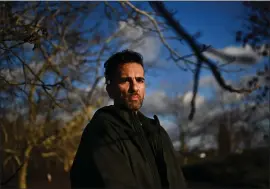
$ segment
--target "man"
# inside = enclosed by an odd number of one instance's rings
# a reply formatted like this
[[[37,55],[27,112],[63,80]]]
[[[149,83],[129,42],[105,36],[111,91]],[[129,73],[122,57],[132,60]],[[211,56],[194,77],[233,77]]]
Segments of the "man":
[[[141,54],[127,50],[115,54],[107,60],[104,66],[105,67],[106,89],[110,98],[114,100],[114,105],[104,107],[98,110],[94,115],[92,119],[85,129],[83,133],[79,147],[72,166],[70,176],[72,188],[83,188],[144,189],[159,189],[163,188],[178,189],[186,188],[184,179],[170,139],[166,132],[160,125],[157,116],[152,119],[145,117],[139,110],[142,106],[145,95],[145,84],[143,60]]]

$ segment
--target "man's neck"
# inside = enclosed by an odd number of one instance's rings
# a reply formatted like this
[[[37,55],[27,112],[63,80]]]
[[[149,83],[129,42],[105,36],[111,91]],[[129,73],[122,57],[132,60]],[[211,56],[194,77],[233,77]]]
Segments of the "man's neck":
[[[130,111],[136,115],[137,115],[138,111],[135,111],[131,110],[125,106],[121,104],[118,104],[114,103],[114,106],[120,108],[120,109],[124,109],[128,111]]]

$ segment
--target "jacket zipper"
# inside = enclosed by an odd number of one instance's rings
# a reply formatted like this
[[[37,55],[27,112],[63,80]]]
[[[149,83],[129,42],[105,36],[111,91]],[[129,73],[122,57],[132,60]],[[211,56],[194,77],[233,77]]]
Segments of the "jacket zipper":
[[[156,176],[156,173],[153,167],[153,165],[151,161],[149,160],[150,156],[149,158],[149,153],[151,152],[151,148],[149,149],[145,149],[145,148],[142,144],[146,143],[146,141],[150,148],[150,145],[148,141],[145,137],[144,132],[142,128],[142,124],[141,123],[135,115],[133,115],[133,123],[132,123],[135,130],[137,132],[141,133],[140,136],[140,144],[139,144],[142,149],[144,153],[145,154],[143,154],[146,160],[149,165],[150,169],[151,174],[152,172],[152,176],[155,182],[157,178],[160,178]],[[139,125],[140,123],[140,128],[136,127],[136,121]],[[135,121],[135,126],[134,124]]]

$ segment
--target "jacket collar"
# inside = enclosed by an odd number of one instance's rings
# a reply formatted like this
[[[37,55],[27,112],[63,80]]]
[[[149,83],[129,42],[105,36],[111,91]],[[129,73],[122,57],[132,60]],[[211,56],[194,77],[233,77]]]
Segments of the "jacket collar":
[[[134,123],[134,119],[139,119],[140,122],[146,127],[150,127],[153,125],[157,125],[158,123],[156,120],[146,117],[142,112],[138,111],[136,117],[135,112],[123,107],[119,107],[114,105],[109,105],[111,106],[106,106],[100,109],[99,112],[101,112],[106,113],[110,115],[115,119],[113,120],[121,121],[123,124],[120,125],[124,127],[123,128],[131,131]],[[156,117],[155,115],[154,117]]]

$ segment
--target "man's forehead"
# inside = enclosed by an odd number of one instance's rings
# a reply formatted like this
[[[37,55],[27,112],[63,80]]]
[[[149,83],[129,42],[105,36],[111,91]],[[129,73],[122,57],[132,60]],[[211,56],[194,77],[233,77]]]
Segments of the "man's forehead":
[[[144,75],[144,70],[142,66],[140,64],[136,63],[129,63],[119,66],[118,72],[120,76],[131,77],[143,77]]]
[[[121,76],[125,76],[136,77],[140,77],[138,76],[143,77],[144,76],[144,72],[138,72],[134,71],[130,72],[122,71],[118,74]]]

